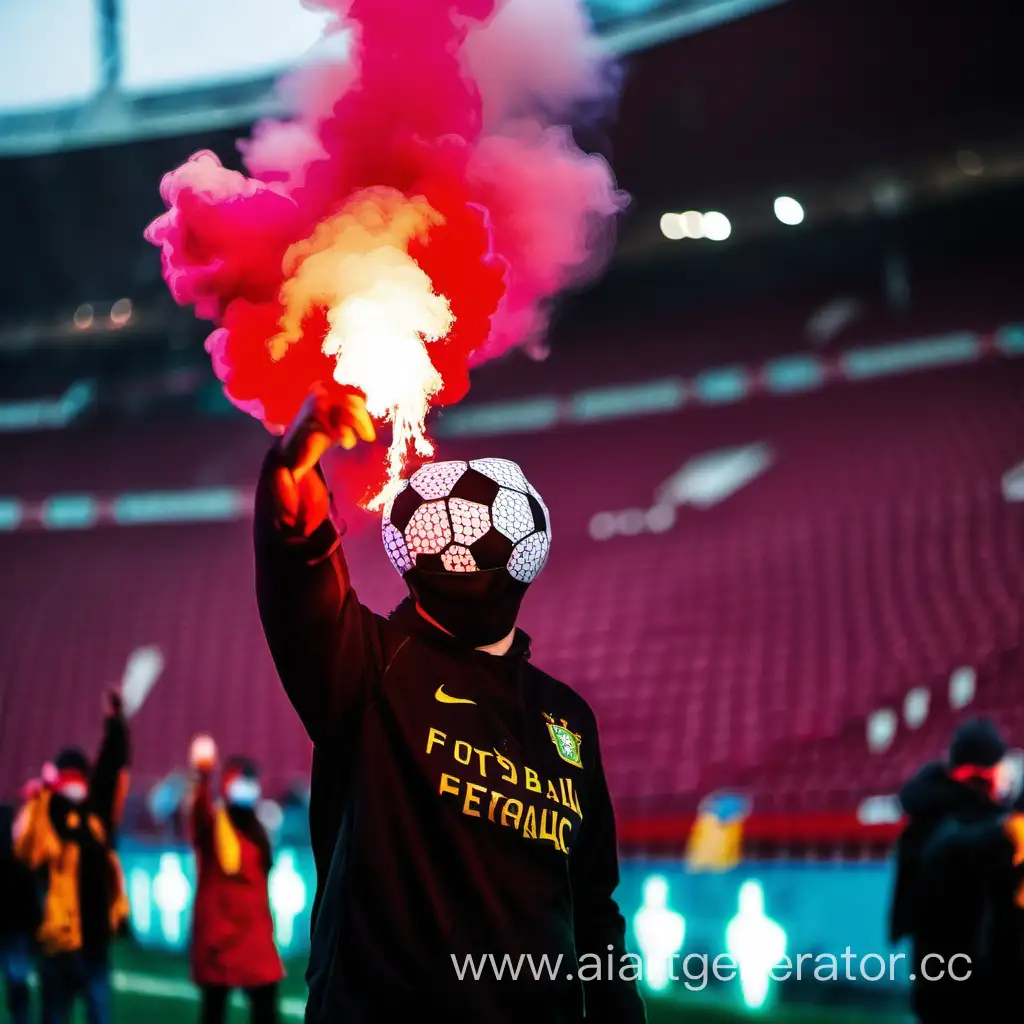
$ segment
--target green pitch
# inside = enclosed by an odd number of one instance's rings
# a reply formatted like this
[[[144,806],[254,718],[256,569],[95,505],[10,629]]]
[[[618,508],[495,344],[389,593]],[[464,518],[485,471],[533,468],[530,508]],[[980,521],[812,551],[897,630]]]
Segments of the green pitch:
[[[196,991],[189,981],[187,963],[181,958],[142,950],[127,943],[120,943],[116,948],[113,971],[115,1024],[192,1024],[199,1017]],[[907,1018],[887,1018],[875,1013],[850,1013],[810,1008],[781,1009],[771,1013],[739,1013],[694,1000],[676,1002],[648,1000],[649,1024],[840,1024],[901,1024]],[[301,960],[287,963],[288,976],[281,987],[281,1024],[302,1021],[305,988],[303,976],[305,965]],[[230,1011],[229,1024],[247,1024],[248,1016],[245,1003],[238,998]],[[85,1024],[84,1013],[80,1010],[72,1024]],[[5,1009],[0,1008],[3,1022],[8,1022]]]

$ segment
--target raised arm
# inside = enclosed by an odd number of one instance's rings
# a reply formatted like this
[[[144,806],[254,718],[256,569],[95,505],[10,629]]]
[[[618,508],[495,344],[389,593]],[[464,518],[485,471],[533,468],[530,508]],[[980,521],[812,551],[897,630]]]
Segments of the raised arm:
[[[211,774],[216,764],[217,750],[215,743],[209,736],[199,735],[193,738],[189,753],[189,763],[195,777],[190,795],[189,814],[189,823],[190,835],[194,848],[198,851],[208,851],[212,849],[214,816],[215,812],[211,784]]]
[[[105,719],[103,737],[91,776],[89,788],[89,800],[93,809],[103,822],[109,833],[113,832],[119,822],[128,787],[128,769],[130,762],[130,739],[127,721],[124,715],[120,694],[113,691],[107,695],[107,713]]]
[[[597,953],[603,966],[610,956],[616,968],[616,976],[584,983],[587,1020],[607,1024],[646,1024],[646,1013],[635,982],[620,977],[625,951],[625,922],[613,895],[619,883],[617,840],[613,809],[598,748],[595,755],[589,787],[588,811],[570,859],[570,870],[573,894],[575,942],[578,954]]]
[[[357,439],[374,440],[373,426],[360,399],[350,395],[342,405],[328,399],[323,389],[314,391],[290,429],[266,456],[257,489],[254,530],[257,600],[267,643],[286,692],[314,744],[335,735],[347,716],[358,707],[380,669],[382,654],[373,616],[359,604],[351,588],[338,532],[329,517],[330,497],[317,462],[332,444],[352,448]]]
[[[197,851],[206,851],[212,848],[213,827],[215,810],[213,804],[212,794],[209,775],[202,773],[197,776],[192,787],[189,817],[190,835],[193,846]]]

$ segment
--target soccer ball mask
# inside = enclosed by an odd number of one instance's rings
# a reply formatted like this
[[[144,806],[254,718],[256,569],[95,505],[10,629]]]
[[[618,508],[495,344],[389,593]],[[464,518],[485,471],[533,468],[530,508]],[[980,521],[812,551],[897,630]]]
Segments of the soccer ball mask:
[[[476,648],[502,640],[513,629],[524,594],[546,563],[550,545],[550,520],[546,505],[516,463],[504,459],[488,458],[469,461],[446,461],[424,465],[411,475],[384,514],[381,533],[390,562],[402,576],[422,610],[455,637]]]

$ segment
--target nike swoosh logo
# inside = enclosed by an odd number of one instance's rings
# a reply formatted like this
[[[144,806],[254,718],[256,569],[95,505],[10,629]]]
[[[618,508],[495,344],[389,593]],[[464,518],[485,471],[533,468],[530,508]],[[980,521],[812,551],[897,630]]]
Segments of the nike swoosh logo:
[[[434,697],[441,703],[454,704],[468,704],[475,705],[476,702],[468,699],[455,697],[449,695],[444,692],[443,685],[438,687]]]

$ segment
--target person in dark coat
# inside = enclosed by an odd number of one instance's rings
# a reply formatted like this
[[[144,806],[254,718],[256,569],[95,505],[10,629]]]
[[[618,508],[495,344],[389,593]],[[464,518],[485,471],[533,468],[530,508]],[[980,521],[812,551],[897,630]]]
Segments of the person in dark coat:
[[[908,822],[897,844],[897,876],[890,916],[890,939],[895,943],[909,937],[911,945],[912,1010],[922,1024],[970,1019],[985,1021],[1000,1015],[1020,970],[1020,924],[1016,899],[1022,883],[1020,871],[1015,836],[1021,835],[1020,816],[1010,813],[1009,802],[1013,796],[1006,763],[1007,743],[988,719],[972,719],[959,726],[950,745],[948,761],[927,763],[901,790],[900,799]]]
[[[6,989],[6,1003],[11,1024],[29,1024],[29,977],[34,933],[41,922],[41,908],[34,877],[31,871],[14,856],[13,835],[15,808],[8,804],[0,804],[0,924],[0,966]]]

